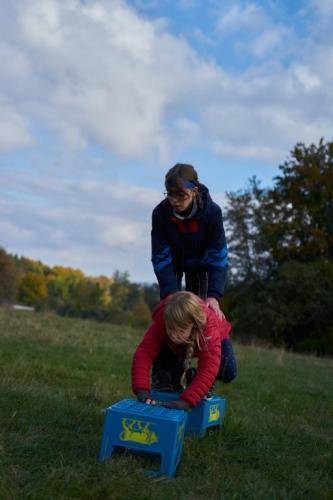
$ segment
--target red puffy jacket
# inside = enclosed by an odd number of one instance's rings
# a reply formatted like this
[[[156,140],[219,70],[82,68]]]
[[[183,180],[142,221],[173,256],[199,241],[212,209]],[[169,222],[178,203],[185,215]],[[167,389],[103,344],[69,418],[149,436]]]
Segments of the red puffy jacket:
[[[197,373],[193,380],[180,397],[192,406],[197,405],[207,393],[215,381],[217,375],[219,370],[221,359],[221,340],[229,338],[229,334],[231,327],[227,320],[221,320],[213,310],[206,306],[204,302],[200,300],[200,304],[205,314],[207,319],[205,327],[203,331],[204,345],[201,350],[195,348],[194,357],[198,357]],[[177,354],[180,345],[174,343],[167,335],[165,326],[164,317],[165,299],[157,307],[153,313],[153,322],[147,331],[143,339],[136,349],[133,359],[132,366],[132,390],[136,394],[141,390],[150,391],[150,370],[155,359],[162,348],[163,344],[167,345]]]

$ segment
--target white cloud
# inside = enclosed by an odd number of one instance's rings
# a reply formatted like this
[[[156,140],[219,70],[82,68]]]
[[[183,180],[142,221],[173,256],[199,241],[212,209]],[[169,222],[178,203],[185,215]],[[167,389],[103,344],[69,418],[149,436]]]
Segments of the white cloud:
[[[283,150],[278,151],[277,148],[272,148],[263,146],[256,144],[250,144],[248,143],[244,145],[234,144],[236,143],[221,140],[214,143],[214,151],[219,155],[228,158],[233,158],[237,156],[242,159],[255,160],[259,158],[264,161],[270,162],[277,157],[279,153],[281,158],[282,159],[286,152]]]
[[[266,58],[264,64],[253,63],[250,69],[235,76],[213,61],[207,61],[192,49],[188,42],[167,32],[167,24],[142,17],[124,2],[113,0],[98,0],[83,3],[76,0],[22,0],[19,5],[8,0],[0,4],[0,57],[2,61],[0,84],[0,152],[32,146],[42,148],[43,136],[33,136],[38,124],[51,135],[56,131],[65,141],[62,155],[66,158],[75,156],[73,149],[97,144],[112,153],[137,159],[147,156],[172,164],[192,146],[225,158],[262,161],[276,164],[284,160],[289,150],[297,141],[316,142],[322,135],[329,140],[333,134],[333,42],[329,29],[322,34],[320,16],[314,21],[313,32],[317,35],[293,47],[293,58],[287,67],[280,64],[278,54],[288,49],[291,34],[284,26],[276,24],[259,5],[250,2],[242,10],[238,2],[219,21],[219,37],[238,35],[241,31],[249,33],[248,48],[240,47],[259,59]],[[161,197],[156,190],[138,186],[131,182],[121,183],[110,177],[103,181],[94,175],[94,169],[73,167],[70,173],[76,180],[64,176],[65,166],[59,167],[52,158],[39,177],[1,166],[0,231],[2,242],[7,248],[50,263],[82,267],[86,272],[111,274],[117,268],[129,271],[134,279],[154,280],[150,260],[150,212]],[[321,3],[321,13],[329,7]]]
[[[86,273],[111,275],[117,269],[129,271],[133,279],[153,281],[154,277],[150,260],[150,223],[151,211],[161,198],[157,191],[129,184],[91,180],[61,180],[51,176],[34,178],[21,171],[11,171],[2,177],[0,196],[3,201],[0,205],[0,234],[2,234],[2,243],[10,252],[17,252],[42,261],[50,265],[62,264],[76,268],[81,267]]]
[[[274,50],[274,63],[258,66],[237,76],[230,74],[214,62],[202,59],[185,40],[169,34],[163,24],[142,17],[124,2],[115,0],[96,0],[87,4],[74,0],[22,0],[19,7],[7,1],[2,4],[0,20],[4,40],[0,47],[0,52],[4,57],[0,89],[10,107],[1,121],[3,130],[0,146],[3,150],[32,145],[30,122],[39,123],[50,131],[55,130],[63,137],[69,149],[82,148],[94,142],[117,155],[139,159],[149,157],[165,164],[193,145],[234,158],[246,158],[247,151],[252,159],[280,161],[280,151],[286,151],[298,140],[318,140],[318,133],[332,134],[333,121],[323,109],[330,109],[333,79],[330,61],[332,48],[329,40],[324,44],[317,40],[298,48],[298,58],[286,69],[278,63],[276,53],[286,50],[292,36],[286,27],[275,23],[262,7],[253,2],[243,5],[237,3],[219,18],[218,29],[223,36],[247,31],[251,35],[246,47],[241,40],[238,45],[259,58],[268,57]],[[311,126],[304,127],[311,110]],[[316,112],[318,100],[322,103]]]
[[[310,92],[320,87],[321,85],[321,81],[320,77],[316,74],[309,67],[300,64],[296,64],[293,68],[293,72],[301,87],[306,92]]]
[[[250,52],[253,57],[257,58],[261,58],[272,53],[272,51],[277,49],[281,50],[292,43],[294,37],[291,29],[277,23],[271,18],[263,7],[254,3],[249,3],[245,4],[235,3],[227,11],[223,11],[218,17],[215,28],[218,35],[223,38],[234,36],[234,45],[237,50],[246,53]]]
[[[2,99],[0,94],[0,152],[4,152],[22,148],[33,145],[34,141],[30,133],[28,120],[18,112],[15,110],[14,106],[5,102],[5,99]]]
[[[228,36],[232,34],[244,30],[257,31],[267,26],[267,18],[263,9],[255,4],[251,3],[244,6],[237,4],[233,4],[231,8],[227,11],[222,13],[218,19],[216,25],[216,30],[220,32],[222,36]]]
[[[262,32],[261,34],[254,38],[250,44],[250,48],[253,54],[257,57],[261,57],[267,53],[271,52],[275,48],[282,44],[284,44],[287,38],[289,38],[289,30],[281,25],[276,27],[271,27]]]

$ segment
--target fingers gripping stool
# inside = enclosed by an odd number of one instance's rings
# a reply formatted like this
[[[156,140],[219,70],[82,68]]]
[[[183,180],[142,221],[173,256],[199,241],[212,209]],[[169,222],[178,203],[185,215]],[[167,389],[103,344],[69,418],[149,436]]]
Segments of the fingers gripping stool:
[[[185,435],[194,434],[200,437],[204,437],[208,428],[209,428],[221,425],[223,420],[226,408],[226,399],[217,396],[213,396],[209,399],[203,400],[194,408],[187,413],[187,418],[185,430]],[[161,392],[152,390],[151,393],[151,397],[158,402],[165,402],[177,400],[181,393],[173,392]]]

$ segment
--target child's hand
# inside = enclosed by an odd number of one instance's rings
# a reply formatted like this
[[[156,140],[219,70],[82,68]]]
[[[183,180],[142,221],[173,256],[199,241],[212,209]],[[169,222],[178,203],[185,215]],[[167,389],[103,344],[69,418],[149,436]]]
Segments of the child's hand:
[[[168,407],[166,408],[173,409],[184,410],[186,411],[190,409],[192,407],[186,401],[182,400],[177,400],[173,401],[167,402],[162,406]]]
[[[220,318],[221,320],[226,319],[223,313],[220,308],[219,303],[216,298],[212,297],[208,297],[206,300],[206,304],[212,309],[213,309]]]
[[[147,391],[139,391],[137,394],[137,398],[139,402],[142,402],[147,404],[151,404],[155,405],[156,404],[155,400],[152,399],[149,392]]]

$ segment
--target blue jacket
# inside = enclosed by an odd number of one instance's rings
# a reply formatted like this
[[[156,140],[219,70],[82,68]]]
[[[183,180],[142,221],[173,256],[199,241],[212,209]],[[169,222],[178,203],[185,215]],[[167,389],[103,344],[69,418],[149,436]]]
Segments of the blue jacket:
[[[201,197],[201,205],[192,219],[180,220],[173,215],[173,210],[168,200],[164,200],[155,207],[152,216],[152,261],[154,269],[160,288],[161,299],[179,290],[177,276],[191,270],[203,270],[208,272],[208,286],[207,297],[222,298],[226,282],[227,270],[227,249],[221,209],[211,198],[208,189],[200,183],[199,190]]]

